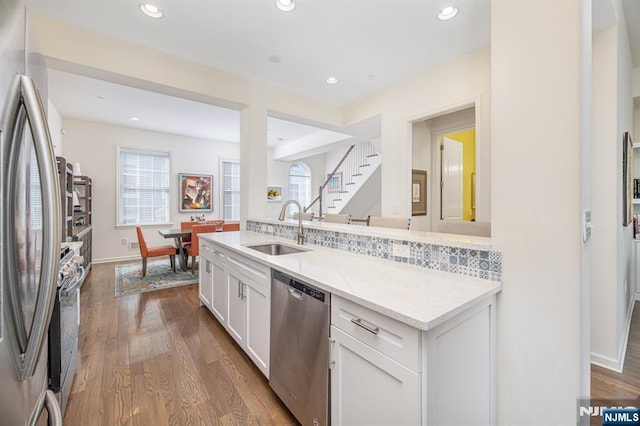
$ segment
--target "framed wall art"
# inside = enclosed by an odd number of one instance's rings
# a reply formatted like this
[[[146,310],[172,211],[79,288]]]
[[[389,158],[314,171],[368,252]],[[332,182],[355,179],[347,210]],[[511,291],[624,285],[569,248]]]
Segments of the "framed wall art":
[[[282,200],[282,187],[280,186],[268,186],[267,189],[267,201],[272,202],[281,202]]]
[[[327,191],[330,193],[339,193],[342,189],[342,172],[338,172],[331,175],[332,174],[327,174],[327,178],[329,179],[327,186]]]
[[[179,176],[180,200],[180,212],[209,211],[213,211],[212,198],[213,175],[204,175],[180,173]]]
[[[420,170],[412,169],[411,191],[412,197],[412,216],[427,215],[427,172],[424,170]]]
[[[631,224],[632,220],[633,202],[633,177],[632,179],[633,171],[633,143],[631,135],[629,132],[625,132],[623,138],[623,162],[622,166],[623,174],[623,180],[622,184],[623,192],[623,226],[627,226]]]

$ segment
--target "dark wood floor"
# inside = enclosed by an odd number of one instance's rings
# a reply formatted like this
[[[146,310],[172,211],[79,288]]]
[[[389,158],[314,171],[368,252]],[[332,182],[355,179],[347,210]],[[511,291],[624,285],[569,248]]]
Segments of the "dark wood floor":
[[[265,378],[206,308],[199,306],[197,284],[114,298],[114,264],[99,264],[94,266],[81,290],[81,321],[79,343],[80,358],[64,419],[65,425],[241,425],[255,424],[296,425],[296,421],[271,390]]]
[[[636,303],[632,316],[631,324],[626,355],[622,373],[617,373],[607,369],[598,366],[592,365],[591,370],[591,398],[604,399],[621,400],[636,399],[640,397],[640,303]]]

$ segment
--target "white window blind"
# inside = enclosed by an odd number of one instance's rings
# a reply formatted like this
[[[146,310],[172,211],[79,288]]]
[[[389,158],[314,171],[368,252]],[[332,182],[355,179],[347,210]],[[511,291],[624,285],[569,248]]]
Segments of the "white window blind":
[[[226,221],[240,221],[240,163],[236,160],[227,160],[223,159],[221,162],[222,174],[222,218]]]
[[[170,221],[169,213],[170,207],[170,187],[169,183],[170,169],[169,153],[119,148],[119,200],[118,225],[148,224],[164,224]]]
[[[294,163],[290,166],[289,171],[288,182],[289,198],[298,201],[304,209],[310,204],[311,198],[311,179],[309,167],[303,163]],[[293,214],[296,210],[295,206],[291,205],[288,208],[288,214]]]

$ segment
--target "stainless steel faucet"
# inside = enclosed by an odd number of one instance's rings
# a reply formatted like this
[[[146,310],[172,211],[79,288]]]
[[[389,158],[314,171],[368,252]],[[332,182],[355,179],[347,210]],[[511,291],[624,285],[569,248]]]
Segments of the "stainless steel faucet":
[[[300,203],[295,200],[289,200],[284,203],[278,219],[281,221],[284,221],[286,212],[288,205],[293,203],[298,207],[299,211],[298,219],[299,219],[297,238],[297,244],[302,245],[305,239],[305,236],[303,232],[302,221],[302,217],[303,209]]]

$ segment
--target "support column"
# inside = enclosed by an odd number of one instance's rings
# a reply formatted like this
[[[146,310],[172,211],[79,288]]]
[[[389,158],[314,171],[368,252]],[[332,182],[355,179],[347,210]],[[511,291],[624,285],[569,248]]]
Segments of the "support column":
[[[491,142],[492,246],[503,253],[504,289],[498,298],[497,323],[497,395],[497,424],[577,424],[577,401],[582,395],[582,377],[589,367],[582,355],[584,288],[582,270],[583,245],[581,235],[581,218],[583,181],[581,120],[583,53],[582,38],[592,36],[583,32],[583,7],[590,7],[590,0],[491,0],[491,73],[492,97]]]
[[[259,218],[266,217],[267,209],[266,193],[267,177],[267,107],[252,104],[241,111],[240,120],[240,165],[241,169],[240,216],[242,226],[244,226],[247,218]]]

